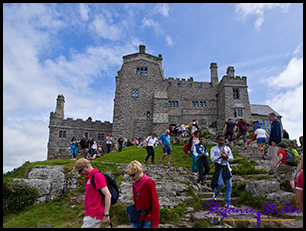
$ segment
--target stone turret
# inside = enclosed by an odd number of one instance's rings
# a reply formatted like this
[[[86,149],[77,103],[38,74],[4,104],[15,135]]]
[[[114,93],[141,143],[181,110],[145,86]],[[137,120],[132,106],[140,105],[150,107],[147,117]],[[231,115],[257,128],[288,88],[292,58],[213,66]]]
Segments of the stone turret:
[[[230,77],[235,77],[235,71],[233,66],[229,66],[227,69],[227,76]]]
[[[61,94],[59,94],[57,98],[57,103],[55,113],[57,113],[58,114],[60,118],[64,119],[64,109],[65,97]]]
[[[217,86],[218,84],[218,68],[217,63],[211,63],[210,70],[211,68],[211,83],[212,87]]]

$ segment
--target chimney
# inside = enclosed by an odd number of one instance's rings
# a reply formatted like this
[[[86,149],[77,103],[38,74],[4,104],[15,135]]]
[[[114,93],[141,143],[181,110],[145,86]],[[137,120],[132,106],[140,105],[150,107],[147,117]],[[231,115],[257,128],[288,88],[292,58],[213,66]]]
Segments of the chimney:
[[[64,109],[65,97],[61,94],[59,94],[57,98],[57,104],[56,108],[55,113],[58,113],[63,120],[64,118]]]
[[[233,66],[229,66],[227,69],[227,76],[232,77],[236,76],[235,75],[235,71]]]
[[[139,53],[145,53],[145,47],[146,49],[145,45],[140,45],[139,48]]]

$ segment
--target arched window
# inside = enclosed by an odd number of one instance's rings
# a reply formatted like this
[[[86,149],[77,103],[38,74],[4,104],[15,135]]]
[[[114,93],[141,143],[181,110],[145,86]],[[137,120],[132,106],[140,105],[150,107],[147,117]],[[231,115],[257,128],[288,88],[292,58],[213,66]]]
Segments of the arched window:
[[[132,97],[135,97],[135,91],[133,89],[132,93]]]
[[[138,90],[136,90],[135,97],[138,98]]]
[[[203,105],[201,100],[200,103],[200,107],[204,106]]]
[[[147,76],[147,68],[145,68],[144,71],[144,76]]]
[[[140,74],[140,68],[137,68],[136,74]]]
[[[171,107],[171,101],[169,101],[168,104],[169,107]]]
[[[172,107],[176,106],[174,105],[174,101],[172,101]]]
[[[195,102],[193,100],[192,105],[192,107],[195,107]]]
[[[140,75],[143,76],[143,68],[141,68],[141,70]]]
[[[147,118],[150,118],[150,112],[148,110],[147,114]]]
[[[195,102],[195,107],[198,107],[198,101]]]
[[[178,103],[179,102],[175,101],[175,107],[178,107]]]

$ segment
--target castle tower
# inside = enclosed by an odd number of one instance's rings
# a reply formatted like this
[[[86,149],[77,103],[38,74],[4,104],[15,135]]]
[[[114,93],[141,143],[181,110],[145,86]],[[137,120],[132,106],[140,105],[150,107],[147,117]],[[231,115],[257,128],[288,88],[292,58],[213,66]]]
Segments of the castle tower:
[[[230,77],[235,77],[235,71],[233,66],[229,66],[227,69],[227,76]]]
[[[57,98],[57,103],[56,107],[55,112],[56,113],[58,114],[60,118],[64,119],[64,109],[65,97],[61,94],[59,94]]]
[[[211,63],[210,70],[211,68],[211,81],[212,87],[213,87],[217,86],[218,82],[218,68],[217,63]]]
[[[145,53],[145,45],[139,45],[139,52],[123,56],[123,63],[116,77],[116,86],[114,102],[113,123],[113,132],[117,137],[121,135],[134,139],[144,135],[150,135],[154,128],[163,127],[162,131],[168,127],[168,121],[165,115],[167,107],[167,100],[163,98],[168,95],[166,93],[167,82],[164,78],[162,70],[162,55],[155,56],[147,53]],[[165,93],[153,93],[157,91]],[[159,134],[160,131],[153,130]],[[164,108],[162,110],[159,106]]]

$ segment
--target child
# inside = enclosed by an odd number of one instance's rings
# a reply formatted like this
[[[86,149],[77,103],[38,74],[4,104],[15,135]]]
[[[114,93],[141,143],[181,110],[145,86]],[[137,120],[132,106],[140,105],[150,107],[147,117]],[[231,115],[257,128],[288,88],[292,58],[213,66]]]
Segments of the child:
[[[199,167],[199,176],[198,183],[199,181],[201,185],[204,185],[204,180],[207,180],[206,173],[207,175],[210,170],[210,167],[209,162],[207,157],[209,156],[208,152],[205,145],[203,144],[204,140],[204,137],[200,137],[199,143],[195,145],[194,155],[196,156]],[[203,172],[203,166],[205,169],[204,175]]]
[[[295,184],[293,180],[292,175],[293,166],[289,165],[285,162],[285,158],[287,157],[287,151],[286,153],[287,146],[286,144],[281,142],[277,145],[278,149],[279,150],[277,154],[279,157],[279,158],[273,167],[274,169],[280,162],[280,164],[276,170],[275,175],[279,183],[281,180],[280,176],[283,172],[285,175],[285,179],[290,182],[291,188],[291,192],[295,192]]]

